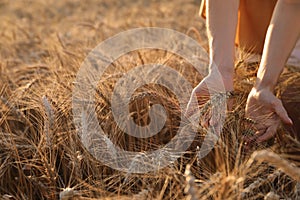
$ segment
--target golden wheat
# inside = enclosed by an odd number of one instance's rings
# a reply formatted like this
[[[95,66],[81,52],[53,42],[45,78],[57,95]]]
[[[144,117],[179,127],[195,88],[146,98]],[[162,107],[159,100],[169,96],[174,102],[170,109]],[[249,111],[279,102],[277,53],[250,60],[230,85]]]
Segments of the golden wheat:
[[[256,145],[247,152],[244,147],[244,134],[249,132],[244,120],[244,108],[247,96],[253,84],[258,63],[249,64],[239,60],[236,66],[234,109],[228,113],[219,141],[211,152],[204,158],[199,158],[199,149],[207,133],[204,128],[200,128],[191,146],[175,163],[156,172],[144,174],[126,173],[115,170],[96,160],[83,146],[73,121],[72,104],[72,90],[78,69],[86,56],[98,43],[117,33],[134,27],[161,26],[175,29],[184,32],[197,39],[199,43],[206,45],[204,25],[196,15],[199,2],[191,1],[181,2],[157,1],[141,2],[130,1],[124,6],[122,1],[98,1],[94,0],[82,1],[76,0],[52,1],[0,1],[0,178],[0,199],[161,199],[268,199],[287,198],[296,199],[300,197],[299,180],[300,143],[292,137],[298,134],[284,127],[278,130],[277,138],[264,145]],[[173,138],[179,126],[181,110],[177,99],[173,92],[164,87],[149,84],[136,90],[129,105],[130,115],[138,125],[149,124],[149,107],[157,103],[163,105],[168,115],[165,126],[157,135],[146,139],[138,139],[124,133],[117,125],[110,110],[110,98],[117,80],[125,73],[136,66],[153,62],[167,65],[179,72],[195,86],[202,78],[187,61],[171,53],[160,50],[140,50],[123,55],[110,66],[105,75],[99,82],[95,98],[97,116],[101,127],[114,144],[126,150],[139,152],[156,150]],[[276,90],[287,106],[299,105],[299,86],[300,72],[290,67],[283,74]],[[251,153],[262,148],[272,149],[257,152]]]

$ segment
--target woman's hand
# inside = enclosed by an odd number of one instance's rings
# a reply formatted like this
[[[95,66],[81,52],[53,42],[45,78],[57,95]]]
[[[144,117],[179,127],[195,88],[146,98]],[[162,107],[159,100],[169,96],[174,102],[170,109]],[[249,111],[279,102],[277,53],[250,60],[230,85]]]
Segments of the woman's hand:
[[[195,114],[196,110],[201,109],[205,103],[209,100],[212,95],[222,92],[223,93],[226,91],[233,91],[233,78],[232,74],[226,75],[221,75],[217,73],[212,72],[207,76],[194,88],[189,101],[185,114],[186,117],[190,117]],[[215,117],[220,114],[218,113],[213,114],[210,109],[210,111],[205,113],[205,115],[200,117],[200,122],[203,127],[207,128],[210,126],[216,127],[216,131],[217,129],[220,133],[220,127],[218,123],[219,121],[218,117]],[[194,94],[197,98],[196,102],[192,100],[193,100]],[[231,108],[233,106],[231,105],[232,106],[226,106]],[[227,101],[227,105],[230,103],[228,102]]]
[[[274,96],[273,91],[277,83],[279,77],[284,67],[290,53],[299,37],[300,31],[300,21],[298,20],[300,16],[300,3],[294,4],[288,1],[278,1],[274,10],[270,24],[267,31],[262,57],[259,69],[257,74],[257,78],[255,86],[251,91],[248,97],[246,108],[246,117],[252,119],[255,123],[253,124],[256,129],[256,134],[251,138],[249,142],[255,141],[260,142],[266,141],[274,136],[279,125],[282,122],[288,125],[292,125],[292,121],[288,115],[280,100]]]
[[[264,89],[259,89],[253,88],[250,93],[247,100],[246,109],[246,117],[250,119],[254,123],[253,126],[256,132],[254,136],[248,139],[248,142],[253,142],[255,141],[259,143],[267,140],[273,137],[276,133],[278,127],[282,121],[284,123],[288,125],[292,125],[293,123],[282,104],[281,100],[275,97],[275,96],[268,88]]]

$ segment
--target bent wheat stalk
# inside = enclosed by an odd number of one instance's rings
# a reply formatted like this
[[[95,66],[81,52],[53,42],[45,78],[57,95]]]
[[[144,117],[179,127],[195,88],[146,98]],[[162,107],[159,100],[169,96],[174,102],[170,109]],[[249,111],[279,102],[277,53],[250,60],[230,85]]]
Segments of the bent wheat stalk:
[[[285,159],[282,158],[277,154],[273,152],[266,150],[263,150],[259,151],[255,151],[251,156],[247,164],[248,168],[253,162],[255,160],[259,162],[266,162],[280,169],[289,176],[297,181],[300,181],[300,168],[296,167],[296,166]]]

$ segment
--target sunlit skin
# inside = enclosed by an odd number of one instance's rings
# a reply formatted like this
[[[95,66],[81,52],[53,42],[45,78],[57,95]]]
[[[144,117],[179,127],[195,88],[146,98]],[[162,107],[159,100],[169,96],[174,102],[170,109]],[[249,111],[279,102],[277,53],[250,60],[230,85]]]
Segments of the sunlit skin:
[[[239,46],[247,50],[251,50],[255,53],[262,53],[262,57],[259,68],[256,82],[248,97],[246,108],[246,116],[255,122],[256,135],[250,141],[262,142],[272,138],[281,122],[289,125],[293,124],[281,102],[274,94],[274,88],[287,60],[299,37],[300,33],[300,0],[280,0],[276,1],[272,0],[268,1],[254,0],[232,0],[228,1],[220,0],[206,0],[206,18],[210,55],[211,60],[209,73],[194,89],[192,95],[196,94],[198,98],[209,95],[205,84],[210,82],[224,84],[226,91],[233,91],[233,82],[235,46],[235,41],[238,41]],[[210,124],[216,126],[216,122],[207,116],[202,124],[206,125]],[[268,4],[269,10],[265,11],[265,15],[260,15],[264,4]],[[214,75],[216,70],[220,71],[223,81],[223,83]],[[238,15],[243,22],[239,24],[237,35],[236,34]],[[193,105],[188,104],[187,112],[188,114]],[[255,12],[255,5],[258,12]],[[248,34],[243,33],[248,32]]]

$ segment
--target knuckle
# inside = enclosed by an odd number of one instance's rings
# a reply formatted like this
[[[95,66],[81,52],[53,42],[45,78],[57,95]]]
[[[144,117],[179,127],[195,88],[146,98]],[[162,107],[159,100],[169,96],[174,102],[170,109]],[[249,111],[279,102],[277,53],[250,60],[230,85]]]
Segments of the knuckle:
[[[282,104],[280,100],[279,99],[275,99],[270,102],[272,108],[277,109],[282,107]]]

